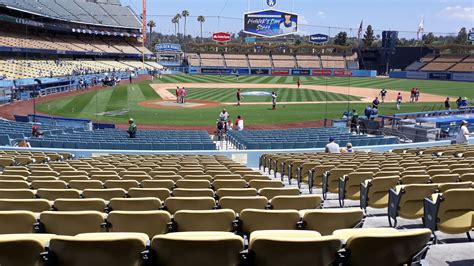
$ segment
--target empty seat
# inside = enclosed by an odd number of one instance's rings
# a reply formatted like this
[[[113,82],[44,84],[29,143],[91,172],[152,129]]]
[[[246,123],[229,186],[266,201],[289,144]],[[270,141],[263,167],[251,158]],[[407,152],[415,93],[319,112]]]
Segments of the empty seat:
[[[64,181],[60,180],[56,180],[52,181],[53,180],[50,180],[46,181],[32,181],[31,183],[31,187],[34,189],[38,189],[42,188],[47,189],[66,189],[67,187],[67,183]]]
[[[113,198],[122,198],[126,197],[126,192],[124,189],[118,188],[114,188],[116,189],[85,189],[82,194],[84,198],[100,198],[105,200],[109,200]]]
[[[158,210],[161,208],[162,204],[161,200],[157,198],[112,198],[109,203],[109,207],[111,210],[130,211],[141,211]]]
[[[35,194],[33,190],[27,189],[0,189],[0,199],[33,199],[35,198]]]
[[[212,189],[193,189],[179,188],[175,188],[172,192],[173,196],[178,197],[214,197],[214,193]]]
[[[193,180],[206,180],[210,182],[213,180],[213,179],[211,175],[202,175],[198,174],[200,175],[181,175],[184,176],[184,179]]]
[[[459,180],[460,176],[457,174],[437,174],[439,175],[435,175],[431,176],[431,182],[434,183],[447,183],[456,182]]]
[[[304,210],[300,211],[303,223],[303,228],[306,230],[313,230],[318,232],[324,235],[330,235],[334,230],[346,228],[352,228],[357,227],[362,225],[362,220],[364,216],[363,211],[358,208],[346,208],[342,209],[326,209]]]
[[[214,175],[213,178],[215,180],[229,180],[242,179],[242,176],[234,174],[221,174],[217,175]]]
[[[105,180],[104,187],[106,188],[113,189],[117,188],[127,190],[131,188],[135,188],[139,187],[139,182],[135,180],[107,180],[106,182]]]
[[[29,233],[33,233],[33,227],[36,222],[36,217],[34,213],[29,211],[20,211],[0,211],[0,234],[8,234]]]
[[[60,211],[94,211],[103,212],[105,209],[107,205],[106,201],[102,199],[67,199],[61,198],[55,200],[53,205],[55,210]]]
[[[171,180],[175,182],[183,178],[182,177],[182,176],[174,174],[165,174],[161,175],[155,175],[153,176],[153,180]],[[148,180],[145,180],[142,182],[146,181]]]
[[[30,187],[28,182],[21,180],[7,180],[5,181],[0,181],[0,189],[29,189]]]
[[[296,196],[278,196],[274,197],[270,200],[270,204],[273,209],[281,209],[279,210],[288,209],[300,210],[307,209],[311,209],[320,208],[322,203],[322,197],[315,195],[300,195]]]
[[[441,192],[441,193],[451,189],[468,189],[473,187],[473,183],[468,181],[469,182],[462,182],[444,183],[438,184],[438,191]]]
[[[132,188],[128,190],[128,196],[132,198],[137,198],[150,197],[157,198],[163,201],[170,196],[171,193],[169,189],[163,188]]]
[[[108,228],[110,232],[133,232],[144,233],[150,238],[156,235],[164,234],[168,232],[168,225],[171,221],[171,215],[167,211],[155,210],[149,211],[113,211],[109,213],[107,218]]]
[[[216,204],[214,198],[210,197],[171,197],[166,199],[164,204],[166,209],[172,214],[180,210],[210,210],[214,209]]]
[[[286,196],[284,195],[291,196],[295,196],[300,195],[300,190],[297,188],[263,188],[259,190],[258,193],[261,196],[263,196],[270,200],[271,199],[277,196]]]
[[[247,183],[245,180],[239,179],[221,179],[219,180],[214,180],[214,183],[213,181],[212,185],[215,191],[216,190],[224,188],[245,188],[247,187]]]
[[[432,230],[433,234],[438,230],[444,233],[453,234],[467,233],[469,240],[470,238],[469,232],[474,228],[474,189],[450,189],[441,194],[435,194],[430,198],[425,199],[424,204],[424,222],[426,226]]]
[[[241,231],[247,235],[255,231],[260,230],[296,230],[298,226],[297,225],[300,219],[300,214],[295,210],[265,210],[249,209],[245,209],[240,212],[240,227]]]
[[[216,195],[220,198],[225,197],[238,197],[253,196],[257,196],[258,194],[257,190],[253,188],[221,188],[216,191]]]
[[[334,232],[334,236],[341,238],[346,240],[345,255],[347,258],[348,264],[353,265],[398,265],[410,264],[414,256],[421,252],[426,246],[430,239],[431,233],[429,229],[413,229],[394,232],[388,229],[386,232],[368,230],[362,229],[355,229],[351,230],[342,230]]]
[[[183,179],[176,181],[176,184],[175,184],[177,188],[181,188],[200,189],[205,189],[210,188],[211,182],[207,180],[196,179],[190,180],[184,179]]]
[[[179,232],[156,236],[152,239],[150,248],[156,259],[154,265],[167,265],[171,266],[192,265],[196,266],[223,265],[236,266],[240,264],[240,253],[244,247],[244,243],[241,237],[229,232]]]
[[[255,231],[251,233],[249,243],[249,251],[252,265],[278,265],[282,266],[303,265],[330,265],[336,261],[338,251],[342,245],[341,240],[333,236],[327,236],[323,237],[317,232],[313,231],[291,230],[264,230],[260,231]]]
[[[365,211],[367,207],[378,208],[386,208],[388,205],[388,191],[393,188],[398,184],[399,178],[398,176],[388,176],[384,177],[378,177],[373,179],[365,180],[360,186],[360,205]]]
[[[46,246],[54,235],[50,234],[8,234],[6,235],[0,235],[0,265],[11,266],[9,265],[36,266],[43,265],[43,263],[40,253],[44,252]]]
[[[69,187],[75,189],[79,190],[92,189],[101,189],[103,188],[103,184],[101,181],[97,180],[72,180],[68,182],[69,186]]]
[[[0,199],[0,211],[12,211],[19,210],[35,212],[39,212],[46,211],[51,209],[51,204],[48,200],[42,199]]]
[[[250,181],[249,182],[249,186],[250,188],[254,188],[258,190],[264,188],[282,188],[284,185],[281,181],[277,180],[252,180]]]
[[[40,222],[37,226],[36,230],[39,232],[56,234],[61,235],[71,235],[71,236],[82,233],[87,233],[102,232],[103,230],[101,226],[104,222],[104,217],[102,213],[95,211],[47,211],[41,213],[39,218]]]
[[[79,190],[71,189],[38,189],[36,193],[36,195],[40,198],[42,198],[53,201],[59,198],[80,198],[80,192]]]
[[[271,180],[270,177],[259,174],[245,174],[244,176],[243,174],[243,179],[247,182],[249,182],[253,180]]]
[[[223,231],[232,232],[234,229],[234,225],[233,223],[236,217],[236,215],[234,211],[230,209],[222,209],[218,210],[181,210],[176,212],[173,217],[173,231],[181,232],[188,231]]]
[[[219,206],[224,209],[230,209],[239,214],[242,210],[247,209],[262,209],[262,210],[266,208],[268,204],[268,202],[267,198],[260,196],[235,197],[233,196],[226,196],[219,199]]]
[[[164,188],[170,190],[172,190],[173,189],[175,185],[175,181],[171,180],[144,180],[141,182],[141,186],[144,188]]]
[[[344,206],[344,199],[359,200],[360,198],[360,189],[361,183],[365,183],[365,180],[369,180],[373,178],[373,172],[362,172],[358,170],[357,172],[353,172],[347,175],[342,176],[339,180],[339,188],[338,192],[339,198],[339,203],[341,207]]]
[[[105,265],[128,266],[132,265],[137,266],[142,264],[141,252],[145,250],[148,238],[145,234],[131,233],[98,233],[96,234],[82,234],[74,237],[68,236],[56,236],[51,239],[49,245],[48,257],[52,260],[56,261],[58,265]]]
[[[86,180],[90,180],[90,178],[89,177],[85,175],[84,176],[80,175],[82,176],[62,176],[58,177],[58,180],[61,180],[66,182],[69,183],[72,181]]]
[[[417,219],[423,217],[423,202],[424,198],[429,197],[436,192],[437,188],[438,188],[436,184],[413,184],[409,185],[400,185],[393,189],[390,189],[389,196],[388,214],[388,218],[390,226],[392,226],[392,219],[393,221],[393,227],[396,227],[397,221],[397,217],[399,216],[406,219]]]

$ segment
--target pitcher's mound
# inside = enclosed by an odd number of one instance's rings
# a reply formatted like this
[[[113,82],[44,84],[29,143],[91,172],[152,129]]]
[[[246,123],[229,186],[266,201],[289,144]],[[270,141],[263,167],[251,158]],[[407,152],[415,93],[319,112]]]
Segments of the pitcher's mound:
[[[143,107],[158,108],[169,108],[173,109],[184,108],[202,108],[215,107],[221,105],[217,102],[208,101],[196,100],[191,100],[187,101],[184,103],[178,103],[175,101],[152,100],[151,100],[149,101],[140,102],[138,105]]]

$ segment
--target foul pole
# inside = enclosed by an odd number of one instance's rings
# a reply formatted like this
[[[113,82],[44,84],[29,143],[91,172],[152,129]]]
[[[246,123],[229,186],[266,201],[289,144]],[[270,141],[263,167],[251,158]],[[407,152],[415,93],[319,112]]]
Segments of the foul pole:
[[[146,14],[147,16],[146,7],[146,0],[142,0],[142,63],[144,71],[145,69],[145,43],[147,39],[147,23]]]

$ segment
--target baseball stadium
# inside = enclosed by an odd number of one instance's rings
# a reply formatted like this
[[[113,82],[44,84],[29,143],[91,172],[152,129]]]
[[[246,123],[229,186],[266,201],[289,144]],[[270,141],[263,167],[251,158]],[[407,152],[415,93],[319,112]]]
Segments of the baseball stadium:
[[[79,265],[257,266],[262,265],[474,265],[474,141],[470,132],[474,131],[474,33],[473,1],[459,0],[422,5],[414,3],[412,10],[400,9],[411,4],[405,0],[393,3],[334,1],[284,0],[201,0],[197,1],[143,0],[0,0],[0,265],[24,266]],[[396,11],[406,12],[407,21],[400,21]]]

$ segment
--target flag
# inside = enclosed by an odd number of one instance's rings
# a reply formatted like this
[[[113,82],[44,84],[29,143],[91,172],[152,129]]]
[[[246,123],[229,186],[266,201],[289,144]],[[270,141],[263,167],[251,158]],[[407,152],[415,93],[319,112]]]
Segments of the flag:
[[[420,37],[420,33],[421,33],[421,37],[423,36],[424,30],[424,17],[422,17],[422,19],[418,27],[417,34],[417,38],[419,41]]]
[[[362,19],[359,27],[357,37],[358,35],[358,39],[361,39],[363,30],[363,21]]]

